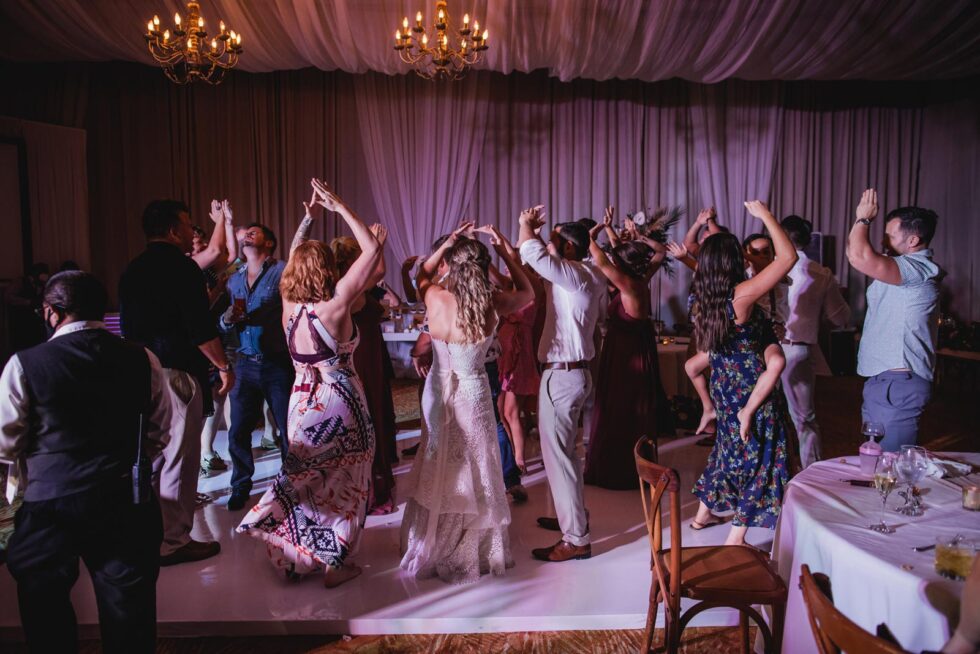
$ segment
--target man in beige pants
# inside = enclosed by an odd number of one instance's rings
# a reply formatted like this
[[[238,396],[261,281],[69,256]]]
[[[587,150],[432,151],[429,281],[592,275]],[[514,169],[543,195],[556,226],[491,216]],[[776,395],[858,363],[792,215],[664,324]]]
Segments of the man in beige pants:
[[[538,518],[540,527],[562,531],[562,539],[553,546],[532,550],[536,559],[553,562],[590,558],[591,554],[588,518],[584,503],[582,464],[576,455],[575,446],[580,414],[593,384],[588,363],[595,356],[594,333],[600,308],[600,298],[605,289],[605,280],[597,270],[583,260],[588,251],[589,237],[587,229],[581,223],[560,223],[553,229],[547,247],[538,234],[544,222],[541,206],[523,211],[520,217],[519,249],[522,257],[546,282],[546,319],[538,351],[539,361],[543,364],[538,413],[543,459],[558,518]]]

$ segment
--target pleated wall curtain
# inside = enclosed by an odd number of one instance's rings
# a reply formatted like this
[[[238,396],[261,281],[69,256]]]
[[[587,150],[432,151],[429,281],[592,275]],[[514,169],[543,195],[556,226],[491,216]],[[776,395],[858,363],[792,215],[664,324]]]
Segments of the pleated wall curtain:
[[[677,237],[701,207],[715,205],[723,222],[741,236],[759,228],[740,203],[757,197],[769,201],[777,216],[797,212],[834,239],[832,266],[860,310],[865,281],[845,264],[844,242],[861,189],[876,185],[886,210],[913,202],[938,210],[941,222],[934,244],[937,260],[946,270],[947,307],[964,319],[980,320],[980,268],[973,262],[980,245],[977,210],[980,185],[980,94],[976,83],[745,82],[732,80],[709,86],[673,80],[665,82],[558,80],[541,73],[505,75],[481,71],[456,84],[438,85],[409,76],[355,75],[307,70],[259,75],[236,73],[218,87],[181,88],[168,83],[157,70],[127,64],[5,65],[0,68],[6,86],[19,90],[0,97],[0,113],[87,129],[93,269],[113,286],[127,260],[142,248],[138,217],[147,201],[163,196],[187,199],[198,224],[206,223],[206,206],[212,197],[229,197],[239,221],[261,220],[286,244],[299,221],[312,175],[324,177],[363,217],[390,225],[388,281],[397,284],[399,263],[408,255],[425,252],[432,241],[465,217],[497,225],[514,236],[519,209],[540,201],[554,222],[600,215],[606,204],[616,205],[619,215],[662,205],[681,205],[687,213]],[[668,323],[683,321],[689,274],[680,271],[657,281],[659,315]],[[327,216],[313,234],[326,239],[337,233],[337,220]]]

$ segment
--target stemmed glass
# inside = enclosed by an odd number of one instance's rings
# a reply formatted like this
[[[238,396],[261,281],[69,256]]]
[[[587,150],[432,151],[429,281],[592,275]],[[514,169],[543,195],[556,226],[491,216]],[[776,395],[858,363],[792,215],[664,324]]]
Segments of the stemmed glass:
[[[907,516],[920,516],[923,512],[920,502],[913,492],[913,486],[918,483],[924,478],[929,466],[927,454],[924,448],[912,445],[903,445],[895,463],[895,468],[899,480],[907,485],[906,491],[900,494],[905,498],[905,504],[901,507],[897,508],[896,511]]]
[[[877,461],[874,473],[874,484],[882,499],[881,517],[879,523],[869,525],[869,529],[879,533],[891,533],[892,529],[884,523],[885,507],[887,498],[897,481],[897,477],[895,471],[892,456],[880,456]]]
[[[875,443],[879,443],[883,438],[885,434],[884,426],[881,422],[868,421],[862,422],[862,433],[866,439]]]

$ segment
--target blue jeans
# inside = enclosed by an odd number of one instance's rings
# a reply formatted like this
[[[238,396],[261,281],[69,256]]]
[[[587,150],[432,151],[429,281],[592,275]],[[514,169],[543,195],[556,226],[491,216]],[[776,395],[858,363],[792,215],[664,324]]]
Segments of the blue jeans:
[[[498,442],[501,453],[501,463],[505,488],[510,488],[519,484],[521,480],[520,471],[516,464],[512,445],[500,418],[497,401],[501,391],[497,361],[486,362],[485,367],[489,380],[496,424]]]
[[[231,422],[229,430],[229,452],[233,467],[231,486],[232,490],[249,491],[252,486],[252,477],[255,468],[252,453],[252,432],[262,414],[264,400],[268,402],[281,436],[281,457],[285,459],[288,445],[287,424],[289,399],[296,373],[289,359],[280,357],[265,359],[260,362],[239,356],[235,385],[230,395],[231,407]]]
[[[892,452],[899,451],[904,444],[917,444],[919,421],[925,406],[931,397],[932,383],[908,371],[887,371],[867,379],[863,391],[862,420],[883,423],[885,435],[880,444],[883,450]]]

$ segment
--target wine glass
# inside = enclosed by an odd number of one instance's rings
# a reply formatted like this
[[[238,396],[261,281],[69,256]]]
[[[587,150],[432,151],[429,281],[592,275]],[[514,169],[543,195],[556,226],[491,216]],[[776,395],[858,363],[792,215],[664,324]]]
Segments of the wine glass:
[[[877,461],[874,473],[874,486],[878,491],[882,499],[881,517],[879,523],[869,525],[869,529],[879,533],[891,533],[892,529],[884,523],[885,507],[887,498],[897,481],[897,477],[895,471],[892,456],[880,456]]]
[[[881,422],[868,421],[862,422],[862,434],[865,436],[866,440],[872,440],[876,443],[879,443],[883,438],[885,434],[884,426]]]
[[[905,504],[901,507],[897,508],[896,511],[907,516],[919,516],[923,513],[920,502],[913,492],[913,486],[918,483],[924,478],[929,466],[927,455],[924,448],[912,445],[903,445],[895,463],[895,468],[899,481],[908,485],[906,491],[899,494],[904,496]]]

